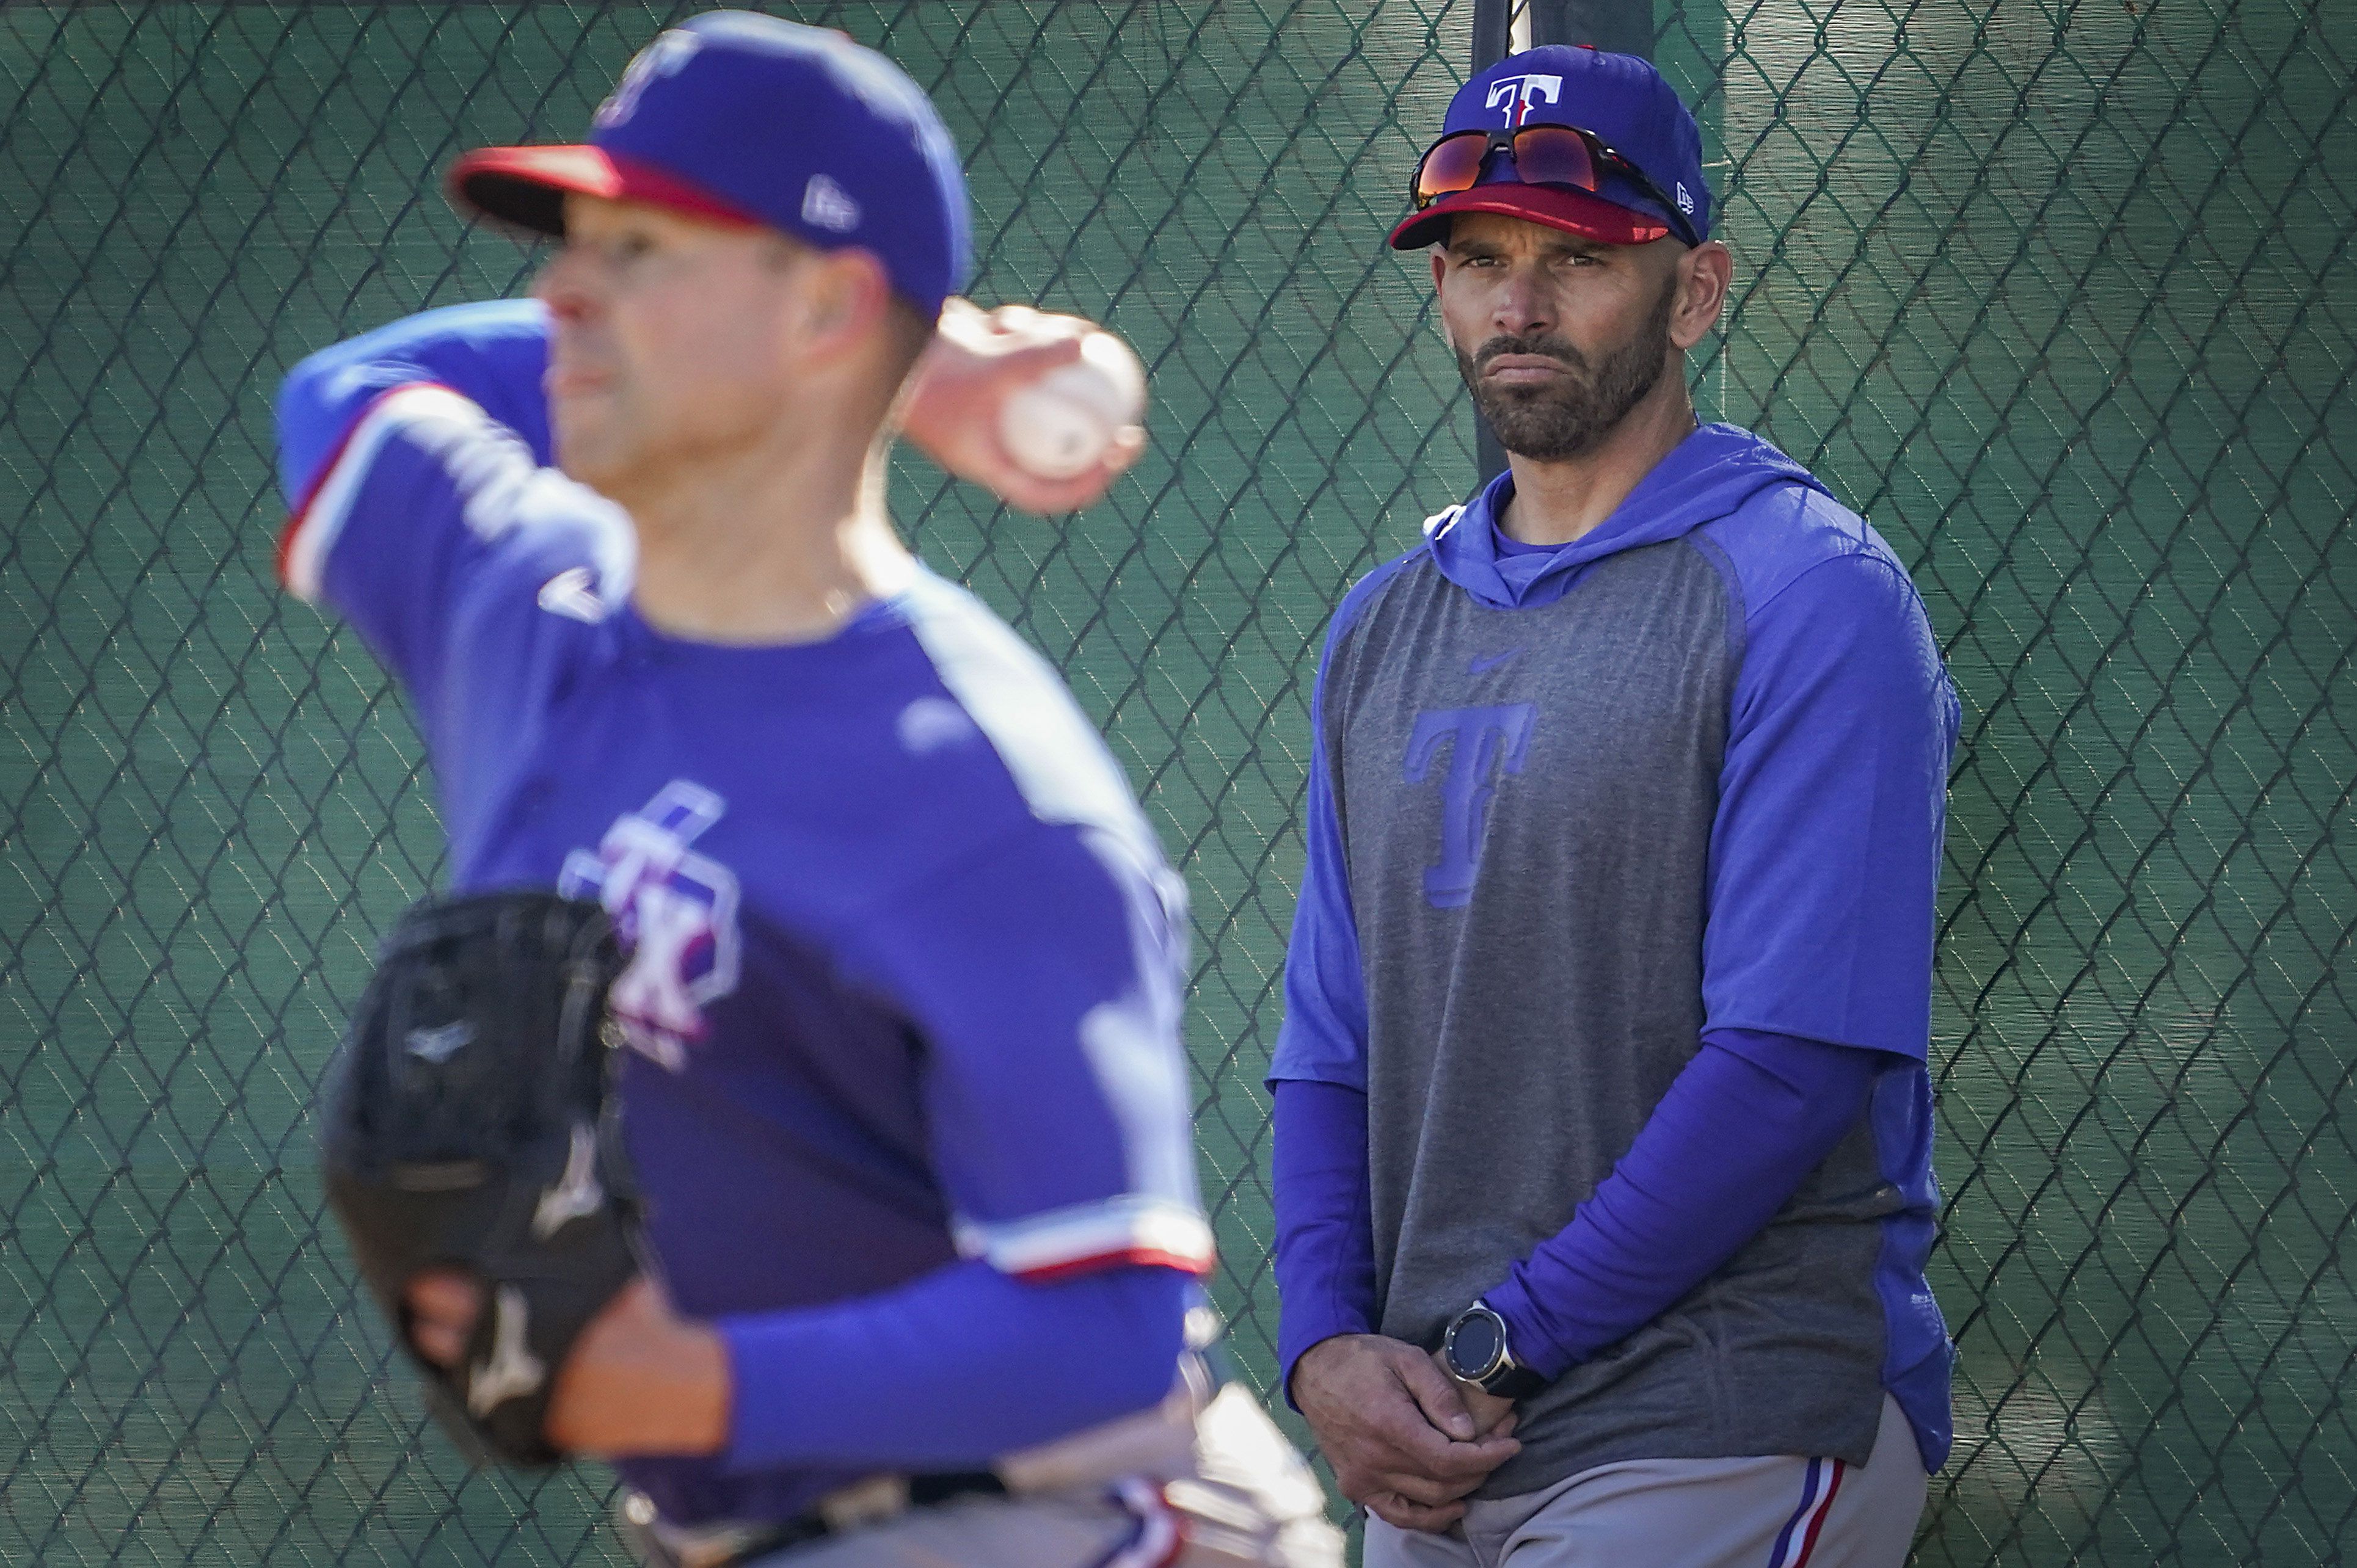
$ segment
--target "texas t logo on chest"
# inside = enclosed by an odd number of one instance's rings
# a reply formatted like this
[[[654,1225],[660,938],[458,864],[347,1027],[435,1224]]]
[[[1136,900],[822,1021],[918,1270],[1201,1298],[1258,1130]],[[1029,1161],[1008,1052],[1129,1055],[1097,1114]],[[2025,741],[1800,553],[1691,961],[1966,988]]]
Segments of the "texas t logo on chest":
[[[733,871],[690,847],[726,810],[722,797],[687,780],[673,780],[640,811],[619,817],[594,852],[576,849],[566,859],[557,887],[566,897],[597,898],[611,918],[630,963],[610,990],[609,1004],[630,1046],[675,1072],[685,1069],[686,1047],[707,1033],[704,1007],[736,989],[738,966],[738,882]]]
[[[1441,776],[1441,830],[1439,860],[1426,869],[1423,879],[1426,902],[1438,908],[1461,908],[1469,901],[1478,875],[1487,814],[1499,775],[1521,773],[1538,714],[1534,703],[1514,703],[1427,712],[1418,715],[1408,743],[1403,771],[1405,783],[1423,784],[1431,777],[1444,751],[1448,757],[1447,772]]]

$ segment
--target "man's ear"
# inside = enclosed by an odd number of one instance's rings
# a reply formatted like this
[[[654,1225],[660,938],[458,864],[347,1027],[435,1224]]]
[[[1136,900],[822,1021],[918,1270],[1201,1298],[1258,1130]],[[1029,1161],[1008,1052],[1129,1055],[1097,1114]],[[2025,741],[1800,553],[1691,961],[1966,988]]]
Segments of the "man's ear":
[[[1721,242],[1707,241],[1688,252],[1679,262],[1679,297],[1669,326],[1672,341],[1681,351],[1695,348],[1717,324],[1731,285],[1732,254]]]
[[[1447,272],[1447,253],[1444,246],[1434,245],[1429,252],[1435,293],[1435,320],[1444,342],[1454,355],[1458,350],[1445,316],[1438,308],[1438,295]]]
[[[867,340],[882,326],[893,298],[881,262],[870,252],[853,246],[814,256],[805,268],[800,320],[808,347],[821,359],[832,359]]]

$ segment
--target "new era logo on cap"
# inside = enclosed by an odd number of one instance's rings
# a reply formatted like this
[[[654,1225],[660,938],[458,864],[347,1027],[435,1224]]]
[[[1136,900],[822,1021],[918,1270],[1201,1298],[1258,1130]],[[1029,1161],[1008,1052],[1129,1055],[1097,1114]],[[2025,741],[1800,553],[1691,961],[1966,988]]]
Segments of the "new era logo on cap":
[[[838,233],[846,233],[858,227],[862,215],[860,207],[839,184],[824,173],[813,176],[806,185],[800,212],[802,221]]]

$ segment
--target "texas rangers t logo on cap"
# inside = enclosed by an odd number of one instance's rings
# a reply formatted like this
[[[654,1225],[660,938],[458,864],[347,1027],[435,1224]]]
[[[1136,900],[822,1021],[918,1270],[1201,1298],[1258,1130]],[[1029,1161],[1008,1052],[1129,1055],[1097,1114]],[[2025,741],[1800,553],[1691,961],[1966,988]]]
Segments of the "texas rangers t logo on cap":
[[[1562,81],[1561,75],[1534,74],[1501,77],[1491,84],[1485,101],[1485,107],[1505,109],[1505,124],[1509,128],[1520,127],[1525,121],[1531,105],[1535,100],[1554,103],[1560,102]]]

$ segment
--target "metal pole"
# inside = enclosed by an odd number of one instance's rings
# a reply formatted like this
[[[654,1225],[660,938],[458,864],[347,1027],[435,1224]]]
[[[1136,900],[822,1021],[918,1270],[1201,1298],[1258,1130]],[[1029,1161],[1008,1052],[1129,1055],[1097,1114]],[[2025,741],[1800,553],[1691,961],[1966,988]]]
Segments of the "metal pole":
[[[1607,50],[1652,58],[1654,31],[1652,0],[1473,0],[1471,70],[1478,74],[1518,47],[1555,43],[1594,45]],[[1477,462],[1481,483],[1486,484],[1506,467],[1506,456],[1486,421],[1475,412]]]
[[[1652,0],[1530,0],[1534,41],[1543,43],[1592,44],[1601,49],[1652,59],[1654,38],[1654,23]]]
[[[1471,70],[1476,76],[1511,52],[1513,13],[1519,8],[1515,0],[1475,0],[1473,14]],[[1507,467],[1506,456],[1491,426],[1477,408],[1474,412],[1479,483],[1484,487]]]
[[[1473,0],[1471,68],[1476,75],[1510,52],[1510,38],[1512,15],[1519,7],[1511,0]]]

